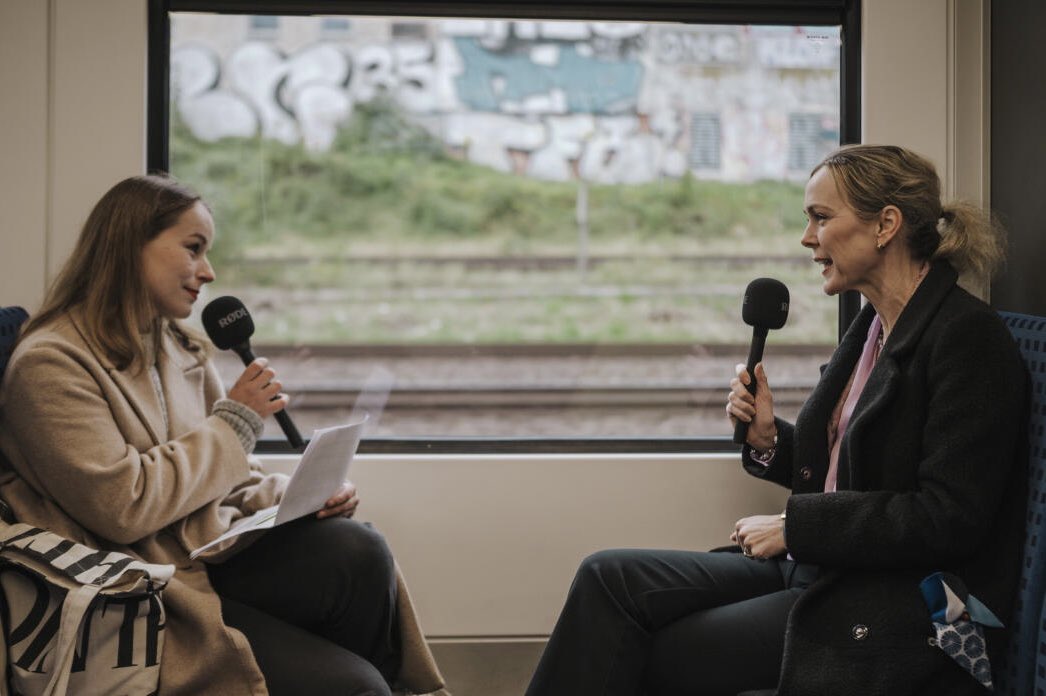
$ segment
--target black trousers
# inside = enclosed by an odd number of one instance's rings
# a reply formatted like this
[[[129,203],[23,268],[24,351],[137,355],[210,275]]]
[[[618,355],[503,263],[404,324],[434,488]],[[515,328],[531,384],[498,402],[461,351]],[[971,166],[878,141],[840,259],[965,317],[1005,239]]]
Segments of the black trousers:
[[[644,694],[682,696],[733,696],[745,690],[773,688],[777,683],[782,656],[786,620],[795,599],[816,576],[816,567],[783,560],[756,561],[735,553],[619,549],[597,552],[583,561],[526,694],[532,696],[638,696]]]
[[[395,569],[392,555],[382,536],[367,525],[345,518],[316,519],[310,516],[273,528],[241,552],[222,563],[208,566],[209,578],[221,598],[224,623],[245,633],[272,696],[330,693],[355,696],[388,696],[400,662],[400,644],[397,626]]]

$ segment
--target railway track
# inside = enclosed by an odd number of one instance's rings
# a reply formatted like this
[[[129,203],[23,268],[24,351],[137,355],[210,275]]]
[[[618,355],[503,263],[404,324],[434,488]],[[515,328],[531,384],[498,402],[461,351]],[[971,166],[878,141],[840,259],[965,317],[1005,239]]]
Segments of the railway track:
[[[302,433],[348,421],[361,392],[378,372],[386,373],[394,385],[367,438],[391,438],[390,453],[405,447],[403,439],[427,443],[448,439],[563,438],[606,444],[616,438],[639,438],[648,446],[662,439],[728,435],[728,424],[723,409],[733,366],[747,357],[748,345],[643,344],[353,345],[257,345],[253,352],[269,359],[291,399],[289,408]],[[790,420],[796,415],[833,346],[769,345],[766,352],[777,414]],[[214,356],[224,382],[231,387],[244,368],[231,352],[220,352]],[[266,419],[264,437],[277,448],[283,437],[274,420]]]
[[[474,410],[501,409],[521,410],[530,409],[604,409],[608,408],[631,409],[706,408],[722,410],[726,392],[723,383],[697,384],[680,386],[639,384],[609,387],[537,385],[531,387],[461,386],[418,386],[396,387],[390,394],[385,407],[386,411],[438,409]],[[292,395],[292,407],[296,410],[321,410],[340,409],[355,402],[362,390],[359,384],[299,384],[286,386]],[[775,405],[783,407],[801,405],[813,384],[779,384],[774,387]]]

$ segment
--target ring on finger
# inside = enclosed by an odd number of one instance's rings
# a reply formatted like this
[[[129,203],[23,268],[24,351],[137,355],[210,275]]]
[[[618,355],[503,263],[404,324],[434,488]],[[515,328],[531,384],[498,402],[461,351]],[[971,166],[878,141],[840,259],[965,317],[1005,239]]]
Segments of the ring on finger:
[[[743,555],[749,558],[754,558],[750,545],[742,545],[742,551]]]

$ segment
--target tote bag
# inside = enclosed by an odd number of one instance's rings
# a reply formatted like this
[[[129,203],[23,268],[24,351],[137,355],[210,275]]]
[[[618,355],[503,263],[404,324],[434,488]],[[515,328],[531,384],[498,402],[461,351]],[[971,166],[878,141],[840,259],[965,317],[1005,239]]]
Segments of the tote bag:
[[[7,681],[0,683],[0,692],[32,696],[115,694],[123,696],[148,696],[157,692],[165,615],[160,592],[174,574],[174,565],[148,564],[121,553],[95,550],[30,525],[0,523],[0,620],[6,645],[0,652],[0,674],[6,674]]]

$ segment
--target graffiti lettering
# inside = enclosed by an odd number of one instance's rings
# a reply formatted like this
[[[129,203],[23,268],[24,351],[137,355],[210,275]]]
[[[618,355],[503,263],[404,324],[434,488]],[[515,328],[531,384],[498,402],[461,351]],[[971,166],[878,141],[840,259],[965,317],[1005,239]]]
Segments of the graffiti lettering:
[[[80,627],[71,667],[71,673],[85,672],[91,655],[92,639],[101,630],[101,641],[116,648],[112,668],[151,667],[159,664],[160,632],[166,629],[158,596],[149,595],[144,597],[108,598],[97,600],[86,614]],[[11,612],[15,607],[30,606],[24,617],[11,615],[13,626],[7,638],[7,643],[13,657],[13,665],[27,672],[42,674],[60,628],[62,609],[61,599],[41,578],[17,571],[4,570],[4,591],[9,597],[7,604]],[[101,621],[111,611],[119,612],[114,621]],[[115,634],[115,644],[110,644],[108,636]]]
[[[733,180],[797,175],[787,165],[789,112],[798,111],[834,114],[838,100],[838,77],[825,72],[838,66],[838,38],[787,27],[675,27],[630,23],[511,21],[458,19],[433,21],[427,30],[402,39],[365,31],[342,44],[319,42],[285,56],[271,41],[250,40],[231,49],[225,58],[198,43],[177,44],[172,54],[172,91],[180,117],[196,136],[208,142],[231,136],[271,138],[319,152],[331,148],[339,128],[350,120],[357,105],[388,98],[459,156],[502,171],[553,180],[585,179],[606,183],[639,182],[683,175],[694,160],[691,123],[695,114],[714,114],[722,125],[716,132],[716,176]],[[788,68],[788,75],[770,73],[754,87],[752,67]]]

